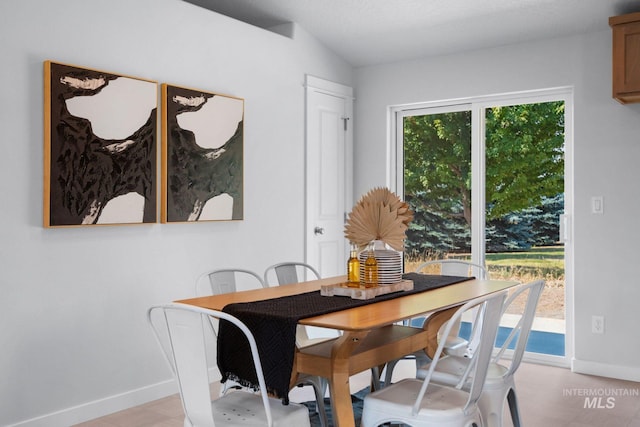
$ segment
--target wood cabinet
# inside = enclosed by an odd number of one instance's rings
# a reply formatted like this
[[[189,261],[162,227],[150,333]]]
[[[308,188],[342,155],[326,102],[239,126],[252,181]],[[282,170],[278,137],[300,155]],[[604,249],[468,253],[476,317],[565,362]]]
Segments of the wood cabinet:
[[[609,18],[609,25],[611,26],[613,35],[613,53],[612,57],[613,63],[613,98],[624,104],[631,103],[640,102],[640,12],[638,12]]]

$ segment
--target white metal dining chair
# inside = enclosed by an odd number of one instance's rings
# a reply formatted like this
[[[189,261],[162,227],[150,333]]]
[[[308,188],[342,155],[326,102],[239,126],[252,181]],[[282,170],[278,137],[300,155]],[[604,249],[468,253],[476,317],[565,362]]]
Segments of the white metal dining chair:
[[[308,409],[302,405],[294,403],[283,405],[281,400],[268,397],[261,363],[255,340],[251,332],[240,320],[226,313],[180,304],[171,304],[151,307],[147,313],[148,321],[177,382],[185,416],[184,427],[233,427],[262,425],[270,427],[310,426]],[[207,361],[209,353],[206,348],[205,335],[211,329],[203,327],[210,317],[227,321],[239,328],[248,340],[259,385],[258,393],[242,390],[234,391],[212,399],[210,388],[209,367],[213,361]]]
[[[266,269],[264,273],[264,282],[266,286],[275,285],[284,285],[298,283],[305,281],[320,279],[320,275],[316,269],[310,265],[302,262],[283,262],[271,266]],[[331,329],[318,328],[314,327],[307,327],[299,325],[296,330],[296,344],[300,347],[304,347],[334,338],[339,337],[339,332]]]
[[[482,418],[477,403],[480,396],[488,367],[505,296],[505,292],[499,292],[471,300],[457,309],[443,331],[448,335],[454,324],[466,312],[476,307],[482,306],[481,313],[483,325],[480,335],[480,343],[477,349],[469,359],[468,371],[458,386],[452,387],[437,384],[432,381],[432,376],[439,363],[449,357],[444,354],[445,340],[441,341],[424,379],[406,378],[365,396],[362,419],[362,427],[375,427],[388,422],[398,422],[415,427],[457,427],[482,426]],[[471,386],[466,390],[460,389],[467,379],[471,377]]]
[[[428,274],[436,274],[456,276],[476,277],[480,279],[486,279],[488,274],[485,266],[465,260],[455,259],[442,259],[436,260],[427,261],[421,264],[416,268],[416,272]]]
[[[250,270],[234,268],[235,269],[219,269],[208,271],[200,275],[196,281],[196,295],[215,295],[251,289],[257,289],[268,286],[259,275]],[[324,381],[318,377],[304,376],[299,378],[296,385],[310,385],[313,387],[321,422],[323,427],[329,426],[326,417],[324,399],[324,394],[326,390],[326,386]],[[227,380],[223,385],[221,392],[223,395],[231,389],[243,388],[231,380]],[[213,318],[209,318],[214,335],[217,334],[216,322]]]
[[[196,280],[195,287],[196,295],[200,296],[224,294],[243,290],[258,289],[266,286],[260,276],[254,272],[246,269],[228,268],[230,269],[216,269],[204,272]],[[231,380],[227,380],[223,385],[220,393],[224,394],[231,389],[237,389],[243,387]],[[213,318],[209,318],[210,324],[214,334],[217,335],[217,321]]]
[[[282,262],[273,265],[267,268],[264,273],[264,281],[267,285],[271,284],[280,285],[298,283],[303,281],[320,279],[320,273],[312,266],[303,262]]]
[[[267,268],[264,273],[264,282],[266,286],[274,285],[277,286],[298,283],[304,281],[320,279],[320,274],[315,268],[308,264],[301,262],[282,262],[273,265]],[[296,329],[296,347],[301,348],[339,337],[340,333],[336,330],[298,325]],[[298,379],[297,385],[303,385],[308,384],[313,387],[316,398],[317,406],[317,411],[319,415],[322,427],[329,427],[324,398],[327,388],[327,380],[318,376],[304,375],[300,375]],[[310,331],[315,337],[310,337]]]
[[[475,277],[482,280],[489,279],[489,274],[485,266],[465,260],[453,259],[444,259],[424,262],[416,268],[416,272],[421,273],[429,273],[434,274],[434,268],[438,271],[436,274],[458,276]],[[464,355],[465,352],[472,352],[477,343],[477,337],[470,336],[470,342],[460,337],[459,338],[460,326],[460,320],[451,328],[451,335],[446,337],[445,350],[446,354],[451,354]]]
[[[255,289],[267,286],[259,275],[252,271],[244,269],[215,269],[203,273],[196,279],[195,288],[197,296],[223,294],[242,290]]]
[[[464,260],[453,259],[431,260],[417,266],[415,273],[445,275],[467,277],[475,277],[479,279],[488,279],[488,272],[484,266]],[[463,355],[467,351],[472,351],[467,340],[459,337],[460,325],[460,320],[452,326],[450,335],[446,336],[445,349],[445,353],[452,354]],[[416,364],[416,369],[428,363],[432,359],[423,351],[419,351],[405,357],[404,359],[414,359]],[[384,384],[386,385],[391,383],[394,368],[399,361],[398,359],[387,363],[386,367]],[[414,326],[420,326],[427,318],[420,318],[418,319],[412,319],[407,322]],[[439,329],[443,331],[446,321],[436,320],[443,325]],[[443,334],[439,333],[434,337],[437,339],[441,338]],[[475,347],[478,339],[471,337]],[[478,316],[478,312],[470,313],[474,318]],[[434,347],[437,346],[437,342],[429,344]],[[453,311],[448,311],[442,314],[453,313]]]
[[[508,403],[512,420],[513,427],[520,427],[521,423],[516,396],[514,375],[521,363],[532,326],[536,310],[545,282],[538,280],[521,286],[507,298],[502,309],[502,317],[514,302],[525,298],[522,314],[491,361],[489,367],[488,372],[478,404],[486,426],[499,427],[503,425],[504,404]],[[451,385],[458,384],[463,373],[468,369],[469,359],[457,356],[451,356],[442,359],[431,376],[431,381],[440,384]],[[424,377],[427,373],[428,365],[418,370],[417,377]],[[507,353],[510,360],[504,357]],[[468,382],[465,387],[470,387]]]
[[[264,280],[267,285],[273,283],[279,285],[283,285],[297,283],[304,281],[321,279],[320,275],[316,269],[310,265],[302,262],[283,262],[271,266],[266,269],[264,275]],[[340,335],[340,331],[332,329],[313,327],[308,327],[300,325],[296,330],[296,345],[301,348],[331,339],[337,339]],[[317,387],[318,381],[322,388],[322,395],[326,394],[327,383],[326,379],[320,377],[304,376],[300,380],[309,380],[314,387],[314,391]],[[377,367],[371,369],[373,389],[380,389],[380,375]],[[320,400],[317,399],[318,403],[318,408],[323,426],[329,425],[324,414],[324,405],[320,406]]]

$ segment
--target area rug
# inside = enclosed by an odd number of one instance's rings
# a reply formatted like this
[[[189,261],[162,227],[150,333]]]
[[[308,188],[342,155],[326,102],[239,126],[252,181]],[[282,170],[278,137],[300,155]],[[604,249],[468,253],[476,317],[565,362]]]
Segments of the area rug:
[[[369,392],[369,388],[367,387],[350,396],[351,397],[354,413],[355,423],[356,427],[360,427],[364,398]],[[321,423],[319,415],[316,410],[316,401],[302,402],[309,410],[311,427],[321,427]],[[324,403],[329,425],[328,427],[333,427],[334,425],[332,417],[330,399],[325,397]],[[402,427],[402,424],[390,424],[389,427]]]
[[[351,397],[354,414],[356,427],[360,427],[362,412],[364,397],[369,393],[369,388],[367,387],[350,396]],[[315,400],[302,403],[309,409],[311,427],[321,427],[320,417],[317,411],[317,405]],[[334,426],[331,409],[331,403],[329,398],[324,399],[325,410],[327,414],[328,422],[330,427]]]

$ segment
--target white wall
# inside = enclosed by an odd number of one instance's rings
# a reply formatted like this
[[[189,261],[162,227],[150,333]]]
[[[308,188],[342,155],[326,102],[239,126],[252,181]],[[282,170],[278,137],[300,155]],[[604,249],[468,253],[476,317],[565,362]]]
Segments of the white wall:
[[[150,305],[192,296],[195,278],[206,269],[227,266],[241,266],[261,273],[268,265],[285,260],[303,259],[304,181],[304,73],[352,86],[352,68],[297,27],[293,39],[259,29],[178,0],[3,0],[0,4],[0,87],[0,127],[2,131],[0,165],[0,310],[0,425],[65,426],[175,391],[169,373],[146,324],[145,311]],[[43,61],[47,59],[245,98],[245,221],[231,222],[60,229],[42,228],[43,156]]]
[[[640,231],[637,214],[640,210],[640,117],[640,104],[622,106],[611,98],[611,34],[607,31],[572,37],[503,47],[448,56],[356,69],[355,187],[354,194],[356,198],[374,185],[386,185],[387,106],[400,104],[451,99],[566,86],[574,86],[575,301],[575,358],[573,366],[577,371],[640,381],[640,344],[636,331],[640,294],[638,268]],[[605,196],[605,215],[590,214],[590,198],[597,195]],[[605,335],[591,334],[591,316],[595,314],[605,316]]]
[[[575,87],[575,243],[576,366],[579,370],[640,380],[639,343],[635,327],[640,290],[636,273],[638,229],[635,212],[639,212],[640,105],[621,106],[610,98],[610,36],[608,32],[360,69],[355,71],[297,27],[293,40],[223,17],[178,0],[3,0],[0,4],[0,83],[3,93],[0,99],[0,191],[3,203],[0,224],[0,425],[65,426],[172,392],[168,372],[144,321],[147,306],[189,296],[198,273],[213,266],[242,266],[258,271],[282,259],[301,259],[303,250],[304,73],[355,86],[356,198],[374,185],[386,185],[386,109],[389,105],[571,85]],[[47,59],[233,95],[245,98],[245,221],[233,222],[61,229],[42,229],[42,148],[43,82],[42,62]],[[600,337],[590,333],[590,315],[605,315],[606,333]],[[604,195],[605,215],[597,216],[588,213],[591,195]]]

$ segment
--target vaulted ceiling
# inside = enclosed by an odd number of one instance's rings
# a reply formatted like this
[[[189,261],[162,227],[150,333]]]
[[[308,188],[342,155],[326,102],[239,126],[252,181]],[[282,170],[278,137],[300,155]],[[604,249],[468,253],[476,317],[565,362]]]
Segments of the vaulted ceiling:
[[[640,11],[640,0],[184,0],[191,3],[266,29],[285,23],[294,22],[354,66],[358,67],[435,55],[460,52],[509,44],[608,29],[608,17]]]

